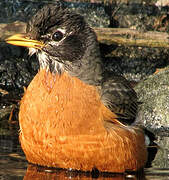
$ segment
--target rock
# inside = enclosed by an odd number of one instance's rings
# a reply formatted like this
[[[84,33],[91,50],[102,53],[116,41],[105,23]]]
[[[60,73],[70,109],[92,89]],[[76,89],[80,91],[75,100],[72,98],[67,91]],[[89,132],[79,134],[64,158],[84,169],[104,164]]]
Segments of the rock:
[[[152,163],[152,167],[155,168],[168,168],[169,162],[168,160],[169,156],[169,102],[169,65],[167,68],[159,70],[159,72],[148,77],[136,85],[135,89],[139,98],[139,102],[140,102],[138,114],[135,124],[136,123],[143,125],[147,129],[155,134],[156,138],[157,138],[155,142],[157,145],[157,153]],[[155,147],[150,148],[150,152],[153,152],[155,149]],[[153,172],[150,169],[151,173]]]
[[[158,144],[158,150],[154,160],[152,163],[153,168],[168,168],[169,166],[169,136],[167,137],[160,137],[160,135],[157,139],[156,143]]]
[[[27,22],[27,20],[31,18],[37,11],[45,5],[51,2],[39,1],[16,1],[14,4],[13,1],[2,1],[0,4],[1,9],[0,10],[0,23],[10,23],[16,21],[16,20],[21,21]],[[105,9],[104,4],[96,3],[81,3],[65,2],[65,6],[69,8],[69,9],[73,9],[76,12],[81,14],[86,18],[88,22],[91,26],[104,27],[108,27],[110,23],[110,18]],[[55,3],[53,2],[52,2],[53,4]]]
[[[84,16],[86,20],[89,24],[90,26],[95,27],[108,27],[110,23],[110,18],[108,14],[106,13],[105,8],[103,4],[86,3],[74,3],[70,2],[72,3],[65,3],[67,7],[75,12]]]
[[[152,131],[156,134],[169,136],[169,67],[165,68],[167,69],[163,69],[159,72],[148,77],[137,85],[135,89],[138,95],[140,104],[139,109],[137,120],[137,122],[139,122]]]
[[[38,61],[34,58],[36,57],[29,58],[28,56],[26,59],[26,55],[25,49],[23,48],[15,48],[18,52],[22,51],[25,52],[25,54],[23,57],[19,57],[13,56],[6,58],[1,58],[0,61],[0,88],[4,90],[11,91],[20,90],[20,92],[23,92],[23,88],[24,86],[27,87],[27,86],[31,80],[35,75],[39,66],[38,63]],[[13,50],[13,48],[9,49],[5,49],[10,51],[8,52],[12,52],[10,50]],[[13,54],[12,53],[9,53],[9,56]],[[2,55],[3,57],[6,55]]]

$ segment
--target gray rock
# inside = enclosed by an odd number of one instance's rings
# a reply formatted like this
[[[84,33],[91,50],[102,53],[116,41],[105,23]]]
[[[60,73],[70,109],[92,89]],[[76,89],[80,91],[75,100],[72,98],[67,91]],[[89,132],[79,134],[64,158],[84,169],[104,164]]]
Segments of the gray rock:
[[[136,91],[138,95],[140,104],[137,120],[140,123],[157,134],[162,134],[166,136],[169,136],[169,67],[167,67],[164,71],[164,69],[157,73],[148,77],[148,78],[138,84],[135,88]]]
[[[154,160],[152,163],[153,168],[168,168],[169,166],[169,137],[158,137],[157,141],[158,147],[159,145],[158,151]]]
[[[55,2],[56,1],[28,1],[16,0],[13,0],[9,1],[4,1],[0,2],[0,8],[1,6],[0,13],[0,23],[7,23],[12,22],[17,20],[27,22],[27,20],[31,18],[37,11],[45,5],[49,3],[53,3],[54,6]],[[91,26],[102,27],[108,27],[110,23],[110,18],[105,9],[104,4],[94,3],[81,3],[65,2],[65,6],[84,16],[88,22]]]
[[[105,8],[103,4],[86,3],[74,3],[70,2],[72,3],[65,3],[67,7],[75,12],[84,16],[86,20],[89,24],[90,26],[95,27],[108,27],[110,23],[110,18],[107,13],[106,14]]]
[[[158,146],[158,150],[156,155],[152,163],[152,167],[155,168],[168,168],[169,166],[169,67],[166,68],[159,71],[159,72],[148,77],[137,85],[135,89],[138,95],[140,104],[139,109],[138,115],[136,121],[136,123],[142,124],[144,126],[149,130],[155,134],[157,139],[155,142]],[[150,170],[151,174],[154,171]]]

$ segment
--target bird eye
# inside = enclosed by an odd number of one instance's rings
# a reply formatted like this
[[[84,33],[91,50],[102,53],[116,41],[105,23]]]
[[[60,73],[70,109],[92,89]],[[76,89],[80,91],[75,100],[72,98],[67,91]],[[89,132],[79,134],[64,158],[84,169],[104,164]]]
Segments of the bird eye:
[[[60,41],[63,37],[63,33],[61,31],[57,31],[53,34],[52,39],[55,41]]]

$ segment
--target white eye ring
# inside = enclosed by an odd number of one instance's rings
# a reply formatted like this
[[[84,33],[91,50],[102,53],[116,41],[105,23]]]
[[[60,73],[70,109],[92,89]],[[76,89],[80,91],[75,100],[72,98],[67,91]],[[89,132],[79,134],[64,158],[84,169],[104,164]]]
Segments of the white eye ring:
[[[59,31],[63,33],[64,35],[66,32],[66,30],[64,29],[58,28],[57,31]]]

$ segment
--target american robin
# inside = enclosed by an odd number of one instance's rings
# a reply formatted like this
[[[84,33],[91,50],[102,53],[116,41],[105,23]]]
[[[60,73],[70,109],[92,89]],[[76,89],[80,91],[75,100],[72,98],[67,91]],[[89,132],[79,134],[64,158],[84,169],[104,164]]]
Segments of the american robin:
[[[60,1],[53,5],[48,5],[39,10],[28,23],[25,34],[19,34],[9,37],[6,42],[15,45],[24,46],[29,48],[29,54],[37,54],[40,66],[40,70],[29,85],[21,101],[19,114],[20,132],[20,139],[21,145],[28,161],[35,164],[51,167],[68,168],[85,171],[90,171],[94,168],[104,172],[115,172],[136,171],[145,166],[147,155],[147,151],[143,131],[138,127],[122,124],[123,120],[127,122],[135,118],[137,110],[137,97],[135,92],[131,87],[125,78],[119,75],[109,74],[105,71],[102,62],[98,42],[94,32],[85,21],[82,16],[68,10]]]

